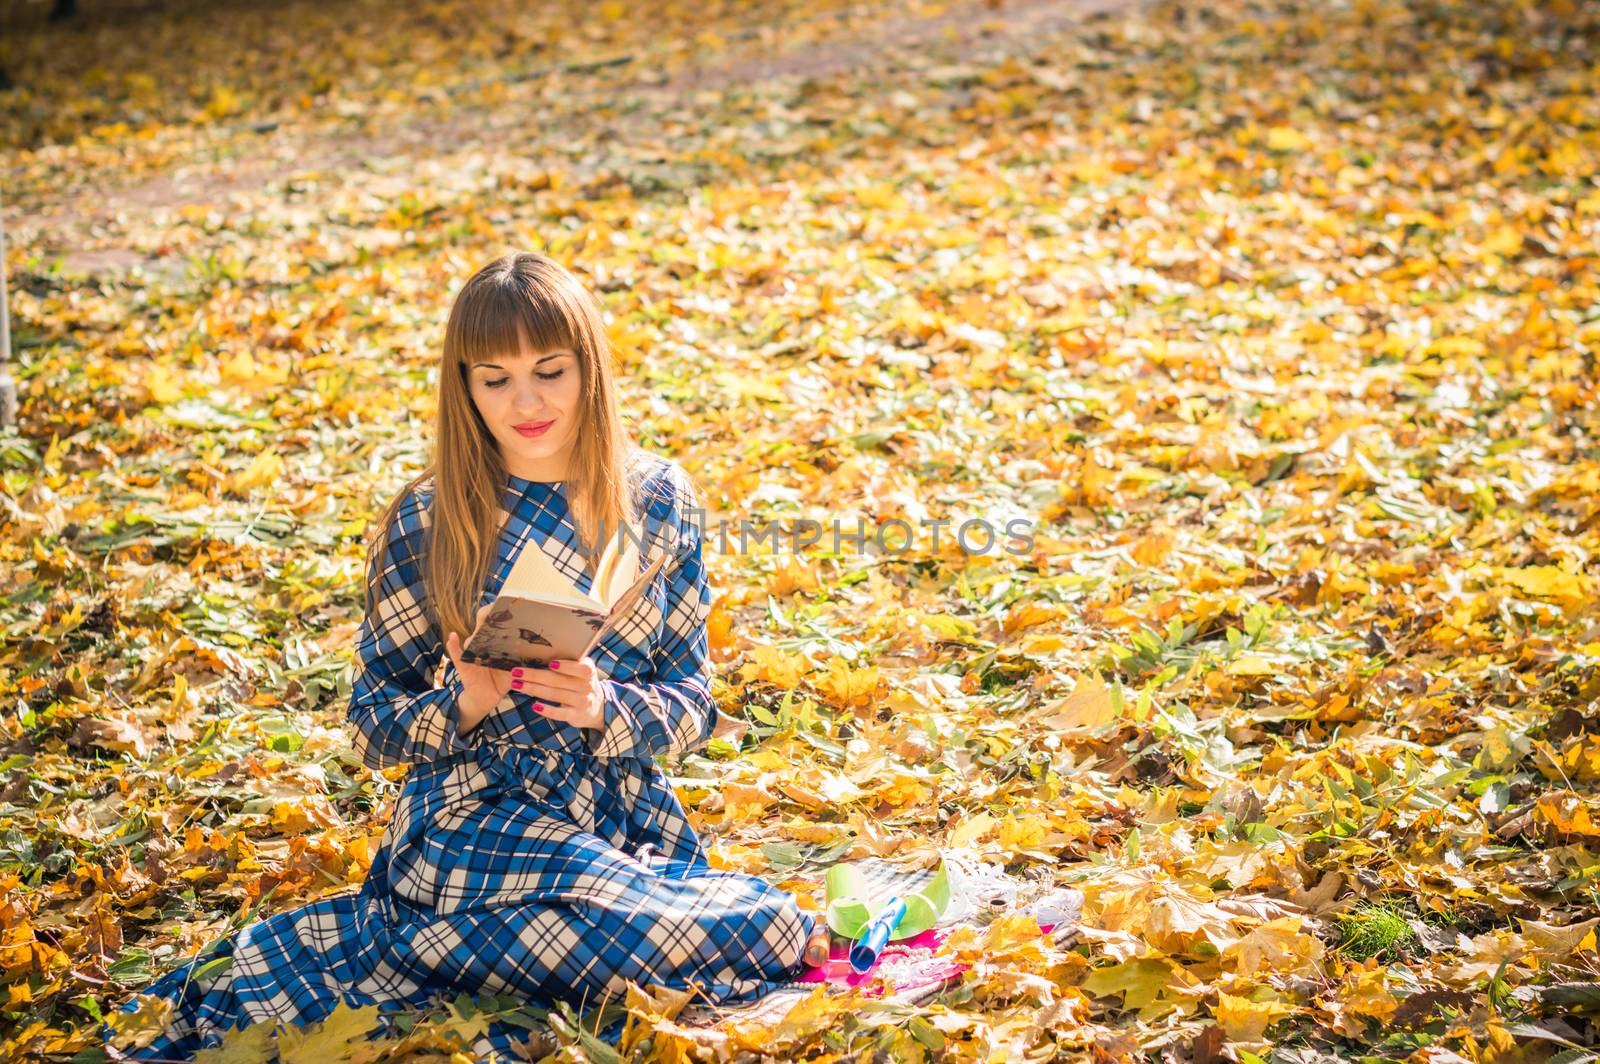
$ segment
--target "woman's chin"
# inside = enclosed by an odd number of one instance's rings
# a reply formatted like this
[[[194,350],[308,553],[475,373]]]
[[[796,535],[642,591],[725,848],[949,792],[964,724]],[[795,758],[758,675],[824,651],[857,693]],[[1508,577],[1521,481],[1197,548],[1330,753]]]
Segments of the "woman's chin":
[[[521,439],[511,443],[502,442],[501,452],[502,457],[508,467],[551,466],[560,464],[563,456],[569,450],[564,440],[548,444],[541,440],[537,441]]]

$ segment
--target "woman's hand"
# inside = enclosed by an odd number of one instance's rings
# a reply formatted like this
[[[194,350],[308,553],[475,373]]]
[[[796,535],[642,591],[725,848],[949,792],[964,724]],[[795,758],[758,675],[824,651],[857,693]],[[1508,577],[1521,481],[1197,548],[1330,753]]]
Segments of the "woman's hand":
[[[446,641],[446,650],[462,681],[463,691],[459,704],[458,733],[463,734],[469,732],[489,714],[512,686],[512,671],[465,663],[461,659],[462,639],[456,632],[450,632]],[[481,607],[475,618],[475,626],[481,622],[485,614],[493,604]]]
[[[547,669],[520,668],[509,671],[511,688],[526,693],[537,699],[534,709],[548,718],[570,724],[576,727],[599,729],[603,726],[605,697],[602,674],[588,656],[581,659],[553,659]]]

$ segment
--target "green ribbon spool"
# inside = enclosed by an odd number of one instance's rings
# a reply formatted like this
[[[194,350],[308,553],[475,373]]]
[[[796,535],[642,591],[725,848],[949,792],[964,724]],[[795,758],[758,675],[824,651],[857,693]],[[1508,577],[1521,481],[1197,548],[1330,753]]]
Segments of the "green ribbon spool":
[[[912,891],[869,881],[866,871],[858,863],[842,863],[831,866],[825,876],[826,921],[833,931],[852,941],[858,939],[862,929],[892,897],[900,897],[906,902],[906,913],[890,936],[890,942],[912,937],[932,928],[949,904],[950,886],[942,857],[937,870],[919,889]],[[919,877],[913,872],[908,875],[914,880]]]

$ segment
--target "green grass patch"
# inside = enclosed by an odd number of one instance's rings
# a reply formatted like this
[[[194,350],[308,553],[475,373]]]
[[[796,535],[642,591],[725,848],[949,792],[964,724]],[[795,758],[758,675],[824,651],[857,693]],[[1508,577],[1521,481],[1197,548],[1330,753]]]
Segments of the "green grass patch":
[[[1408,922],[1406,909],[1397,903],[1385,900],[1363,902],[1350,913],[1341,915],[1338,920],[1341,933],[1340,953],[1357,960],[1373,958],[1393,960],[1406,955],[1417,945],[1417,935]]]

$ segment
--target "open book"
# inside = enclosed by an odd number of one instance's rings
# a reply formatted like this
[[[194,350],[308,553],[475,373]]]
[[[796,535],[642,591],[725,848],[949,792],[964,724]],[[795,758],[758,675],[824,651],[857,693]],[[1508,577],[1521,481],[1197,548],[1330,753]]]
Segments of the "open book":
[[[669,550],[661,549],[641,571],[638,534],[628,529],[608,540],[600,555],[590,593],[585,594],[564,576],[535,542],[526,540],[494,603],[462,646],[462,661],[496,668],[543,667],[552,659],[580,659],[626,616],[669,556]]]

